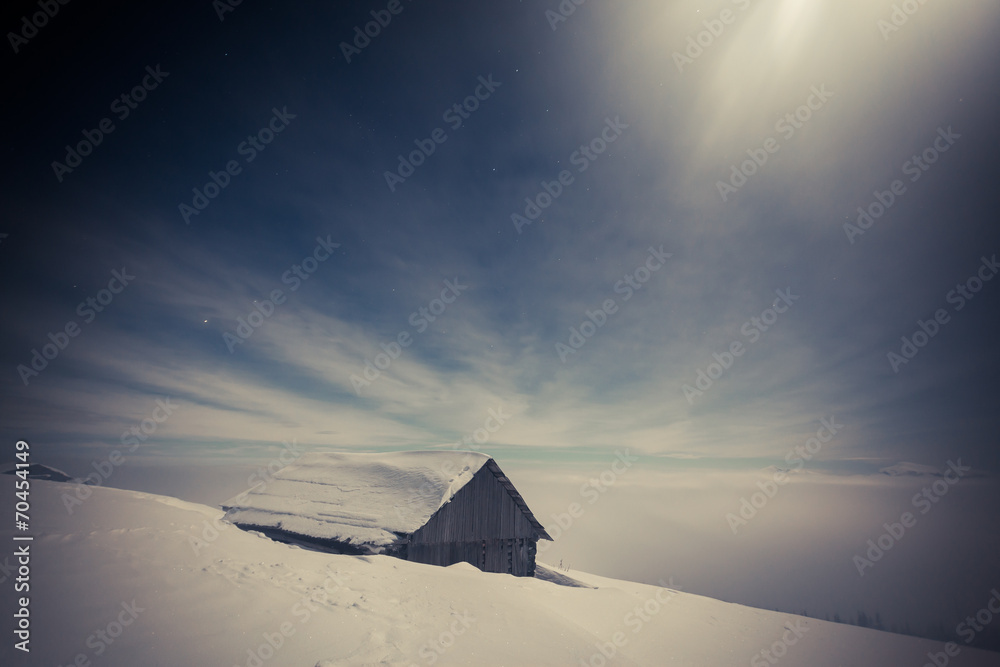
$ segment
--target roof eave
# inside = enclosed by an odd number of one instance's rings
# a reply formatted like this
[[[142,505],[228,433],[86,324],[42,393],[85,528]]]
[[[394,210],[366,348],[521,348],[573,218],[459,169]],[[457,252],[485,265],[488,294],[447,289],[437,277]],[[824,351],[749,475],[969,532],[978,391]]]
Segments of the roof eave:
[[[512,499],[538,534],[539,539],[544,539],[550,541],[554,541],[533,514],[520,494],[509,479],[503,472],[492,457],[482,466],[488,469],[505,488],[508,492]]]

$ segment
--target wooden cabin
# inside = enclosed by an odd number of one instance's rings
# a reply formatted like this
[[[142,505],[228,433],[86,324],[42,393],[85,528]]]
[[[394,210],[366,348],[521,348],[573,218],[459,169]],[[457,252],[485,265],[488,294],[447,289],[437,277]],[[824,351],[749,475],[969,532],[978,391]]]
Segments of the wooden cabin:
[[[227,520],[245,529],[259,531],[275,539],[337,553],[390,555],[417,562],[445,566],[465,561],[484,571],[533,577],[537,540],[551,539],[514,486],[492,458],[476,452],[418,451],[379,454],[309,453],[224,505]]]

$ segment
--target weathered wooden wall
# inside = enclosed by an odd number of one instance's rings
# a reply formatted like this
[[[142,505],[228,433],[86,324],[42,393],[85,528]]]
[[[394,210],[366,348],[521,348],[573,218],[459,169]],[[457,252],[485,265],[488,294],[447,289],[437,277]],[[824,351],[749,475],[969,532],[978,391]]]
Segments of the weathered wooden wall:
[[[444,506],[422,527],[411,536],[410,543],[427,543],[468,542],[495,539],[537,537],[537,532],[503,486],[488,469],[483,468]]]
[[[535,547],[539,534],[505,488],[488,468],[484,467],[444,506],[422,527],[411,535],[407,549],[407,560],[438,565],[448,565],[463,561],[468,562],[485,571],[510,573],[519,576],[533,576]]]

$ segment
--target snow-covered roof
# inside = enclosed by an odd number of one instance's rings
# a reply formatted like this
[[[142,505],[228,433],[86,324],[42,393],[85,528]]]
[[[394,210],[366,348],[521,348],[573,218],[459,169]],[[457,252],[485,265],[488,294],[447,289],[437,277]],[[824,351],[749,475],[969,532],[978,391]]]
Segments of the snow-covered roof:
[[[491,459],[482,453],[459,451],[410,451],[390,453],[308,453],[252,489],[223,504],[228,521],[245,526],[277,529],[299,535],[360,545],[384,546],[394,543],[400,534],[412,533],[425,524],[432,515],[447,502]]]

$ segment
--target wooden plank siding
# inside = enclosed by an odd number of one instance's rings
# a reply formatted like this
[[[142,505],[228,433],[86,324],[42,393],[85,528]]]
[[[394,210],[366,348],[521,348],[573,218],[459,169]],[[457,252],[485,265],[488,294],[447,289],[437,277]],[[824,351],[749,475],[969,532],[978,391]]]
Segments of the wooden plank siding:
[[[533,576],[536,546],[539,532],[511,496],[510,492],[497,478],[491,467],[484,466],[451,500],[434,514],[425,525],[410,535],[407,548],[407,560],[444,566],[464,561],[488,572],[510,573],[519,576]]]
[[[490,471],[484,467],[441,508],[420,528],[411,535],[410,543],[439,543],[476,541],[486,539],[537,537],[537,532],[503,486]]]

